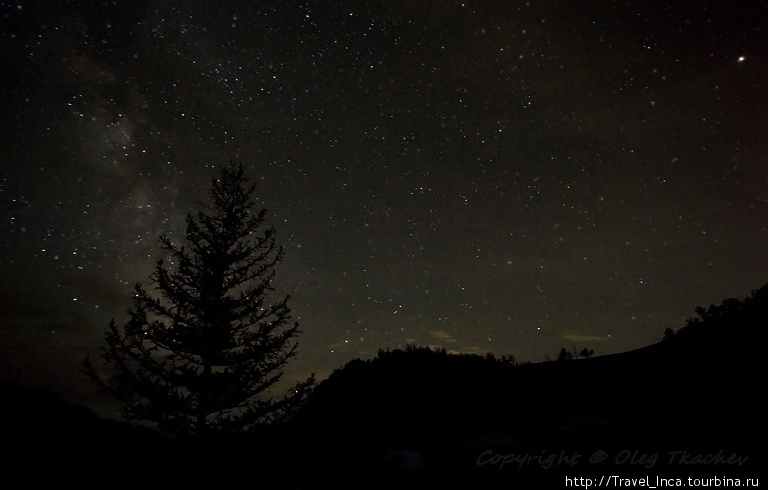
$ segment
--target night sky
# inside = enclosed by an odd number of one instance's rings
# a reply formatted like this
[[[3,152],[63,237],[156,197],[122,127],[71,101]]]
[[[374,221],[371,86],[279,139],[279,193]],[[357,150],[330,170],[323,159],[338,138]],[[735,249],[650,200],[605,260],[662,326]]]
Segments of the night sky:
[[[289,294],[294,317],[301,325],[299,356],[286,373],[293,380],[315,370],[320,380],[349,360],[410,343],[444,347],[450,352],[512,354],[519,360],[542,361],[564,347],[587,347],[606,355],[659,341],[665,328],[681,328],[696,306],[747,295],[768,280],[768,12],[764,2],[534,1],[311,1],[172,2],[28,1],[0,2],[0,320],[0,376],[104,409],[79,369],[85,353],[97,354],[109,318],[124,322],[135,282],[148,286],[161,232],[183,238],[185,217],[205,197],[216,168],[232,159],[243,163],[258,184],[257,197],[286,252],[275,281],[276,297]]]

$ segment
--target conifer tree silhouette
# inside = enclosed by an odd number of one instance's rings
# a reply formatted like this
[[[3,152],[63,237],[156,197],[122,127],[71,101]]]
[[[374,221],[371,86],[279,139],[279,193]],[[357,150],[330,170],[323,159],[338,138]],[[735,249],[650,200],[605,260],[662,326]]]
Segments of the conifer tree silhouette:
[[[208,433],[242,432],[286,417],[303,401],[315,384],[314,374],[295,385],[283,398],[275,399],[269,394],[282,377],[284,367],[296,355],[299,326],[291,317],[287,296],[275,303],[268,300],[276,267],[283,257],[283,249],[275,242],[275,230],[266,224],[264,208],[257,212],[252,196],[256,188],[246,176],[242,165],[229,162],[212,181],[208,201],[197,214],[188,214],[186,220],[186,246],[178,245],[166,235],[160,236],[160,243],[172,266],[160,259],[150,277],[154,292],[136,284],[128,322],[119,328],[113,318],[109,325],[101,355],[109,372],[103,376],[86,356],[83,372],[120,402],[128,420],[149,422],[162,432],[180,436],[198,436]]]

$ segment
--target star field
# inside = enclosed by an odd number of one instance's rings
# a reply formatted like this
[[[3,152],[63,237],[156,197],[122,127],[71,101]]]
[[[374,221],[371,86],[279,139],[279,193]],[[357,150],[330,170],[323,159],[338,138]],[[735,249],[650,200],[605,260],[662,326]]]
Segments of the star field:
[[[399,2],[0,2],[1,42],[0,272],[0,375],[56,390],[79,401],[93,395],[78,371],[84,353],[97,351],[109,318],[124,319],[134,282],[147,284],[162,232],[182,239],[185,216],[204,198],[217,165],[240,160],[258,183],[257,196],[286,251],[276,278],[276,293],[292,295],[289,304],[303,331],[290,377],[316,371],[321,378],[349,360],[410,343],[445,347],[448,351],[511,354],[520,360],[540,361],[564,347],[593,348],[597,354],[624,351],[658,341],[666,327],[679,328],[698,305],[746,295],[768,279],[768,144],[763,131],[768,125],[768,9],[759,1],[730,6],[657,5],[646,2]]]

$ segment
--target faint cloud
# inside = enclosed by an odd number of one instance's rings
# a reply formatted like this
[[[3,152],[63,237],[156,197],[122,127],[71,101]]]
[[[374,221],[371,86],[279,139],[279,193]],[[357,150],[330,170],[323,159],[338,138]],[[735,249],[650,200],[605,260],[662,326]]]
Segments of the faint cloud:
[[[607,341],[611,339],[605,336],[587,335],[571,334],[567,334],[562,336],[567,340],[574,342],[596,342]]]
[[[458,349],[448,349],[445,351],[449,354],[459,355],[466,354],[471,354],[484,355],[488,353],[488,349],[484,349],[481,347],[472,345],[474,346],[466,346],[462,348]]]
[[[432,330],[428,332],[433,338],[439,341],[450,343],[455,343],[456,341],[455,337],[450,333],[445,330]]]

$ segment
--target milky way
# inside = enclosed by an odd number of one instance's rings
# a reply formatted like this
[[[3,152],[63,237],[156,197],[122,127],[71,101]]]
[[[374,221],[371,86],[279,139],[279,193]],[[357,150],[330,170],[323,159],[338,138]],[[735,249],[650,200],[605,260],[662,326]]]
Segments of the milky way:
[[[286,251],[276,278],[276,293],[292,295],[289,304],[302,327],[300,353],[288,376],[316,371],[321,378],[349,360],[410,343],[445,347],[447,351],[510,354],[521,360],[542,361],[564,347],[588,347],[602,354],[632,349],[659,340],[665,328],[680,328],[696,306],[745,295],[768,280],[768,168],[767,11],[763,2],[740,2],[738,7],[667,5],[638,1],[617,2],[282,2],[2,2],[0,241],[1,282],[0,375],[57,391],[75,400],[89,400],[92,391],[77,370],[84,354],[97,351],[109,318],[124,320],[134,282],[147,284],[161,232],[182,238],[184,216],[204,198],[217,166],[237,159],[258,183],[258,198]]]

